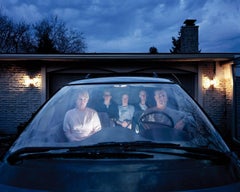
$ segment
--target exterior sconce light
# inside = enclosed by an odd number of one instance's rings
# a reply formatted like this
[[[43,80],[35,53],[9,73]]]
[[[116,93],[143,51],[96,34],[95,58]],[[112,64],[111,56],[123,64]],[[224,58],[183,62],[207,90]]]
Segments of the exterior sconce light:
[[[40,87],[41,85],[41,80],[40,76],[37,76],[33,78],[28,77],[30,76],[25,75],[23,78],[23,83],[25,86],[26,87]]]
[[[209,89],[210,87],[213,88],[217,88],[219,84],[218,79],[216,77],[212,79],[207,78],[209,77],[204,77],[203,76],[202,83],[204,89]]]

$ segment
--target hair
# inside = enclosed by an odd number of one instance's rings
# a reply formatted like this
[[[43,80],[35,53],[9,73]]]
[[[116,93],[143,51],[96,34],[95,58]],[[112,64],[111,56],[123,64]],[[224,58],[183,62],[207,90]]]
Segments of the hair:
[[[148,95],[147,90],[143,89],[141,89],[140,88],[139,93],[141,92],[145,92],[146,94],[147,96],[147,93]]]
[[[103,92],[103,94],[106,92],[110,93],[110,95],[112,95],[111,91],[109,89],[105,89]]]
[[[126,95],[130,96],[129,95],[129,93],[125,92],[124,91],[121,95],[121,96]]]
[[[89,98],[89,94],[88,91],[84,90],[82,90],[78,92],[78,96],[81,95],[85,97]]]
[[[155,89],[154,91],[154,95],[155,95],[157,91],[163,91],[167,93],[168,92],[164,89],[160,87],[160,88]]]

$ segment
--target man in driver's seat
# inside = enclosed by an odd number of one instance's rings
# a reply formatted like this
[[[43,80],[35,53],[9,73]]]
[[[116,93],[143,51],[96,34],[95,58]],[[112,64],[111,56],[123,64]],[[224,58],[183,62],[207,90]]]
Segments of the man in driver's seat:
[[[148,109],[143,113],[146,114],[150,114],[146,116],[148,121],[157,122],[161,122],[159,123],[164,124],[167,126],[171,126],[177,129],[178,129],[182,130],[189,121],[190,120],[187,114],[183,112],[172,109],[167,106],[168,101],[168,97],[166,91],[162,89],[158,89],[154,91],[154,97],[156,104],[156,106]]]

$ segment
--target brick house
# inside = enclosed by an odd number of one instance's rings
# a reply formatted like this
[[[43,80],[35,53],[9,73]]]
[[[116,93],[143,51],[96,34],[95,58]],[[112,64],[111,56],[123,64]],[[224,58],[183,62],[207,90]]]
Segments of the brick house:
[[[179,81],[182,85],[199,103],[205,110],[212,120],[220,129],[224,135],[229,136],[232,132],[233,123],[238,118],[234,118],[233,113],[236,117],[238,112],[233,105],[234,81],[235,77],[231,70],[240,64],[236,54],[226,53],[212,54],[139,54],[130,54],[93,54],[69,55],[0,55],[0,132],[3,134],[7,133],[12,134],[16,133],[18,124],[26,122],[36,110],[57,90],[67,83],[74,80],[83,78],[90,73],[92,77],[107,76],[123,75],[152,76],[154,72],[160,77],[164,77]],[[239,91],[239,82],[236,86]]]
[[[152,76],[156,74],[160,77],[169,78],[180,83],[189,93],[204,109],[218,128],[225,138],[232,138],[233,134],[235,139],[240,138],[240,124],[238,118],[240,111],[240,63],[239,54],[233,53],[199,53],[198,46],[198,26],[194,25],[195,20],[186,20],[181,30],[181,42],[180,49],[182,53],[180,54],[161,53],[157,54],[141,53],[120,53],[98,54],[56,55],[12,54],[4,54],[0,55],[0,134],[15,134],[19,125],[27,121],[38,108],[52,95],[60,88],[67,83],[74,80],[82,79],[90,74],[90,77],[110,76],[123,75]]]

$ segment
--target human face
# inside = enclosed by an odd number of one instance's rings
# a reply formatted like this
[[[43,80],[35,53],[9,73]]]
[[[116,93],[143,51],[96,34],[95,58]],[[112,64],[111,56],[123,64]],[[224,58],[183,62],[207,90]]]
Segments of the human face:
[[[81,93],[78,95],[77,102],[77,108],[80,110],[84,110],[85,109],[89,99],[89,97],[88,93]]]
[[[122,95],[122,104],[123,106],[127,106],[128,104],[128,100],[129,98],[127,94],[123,94],[125,95]]]
[[[146,101],[146,96],[147,98],[146,93],[146,91],[140,91],[139,93],[139,97],[141,101],[141,103],[145,103]]]
[[[156,90],[155,93],[154,97],[156,101],[157,105],[158,108],[163,109],[166,107],[168,99],[167,94],[164,90]]]
[[[105,102],[110,102],[110,101],[112,97],[110,92],[109,91],[105,91],[103,97]]]

